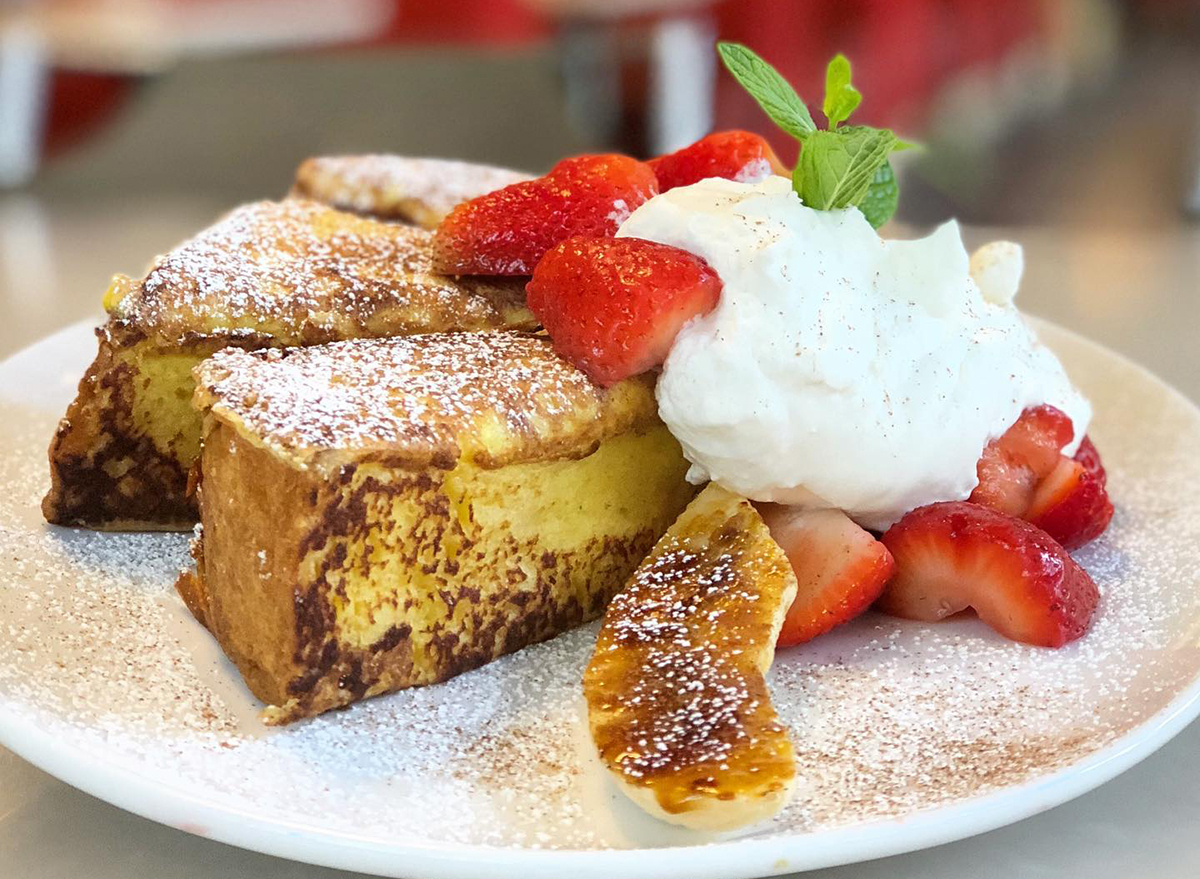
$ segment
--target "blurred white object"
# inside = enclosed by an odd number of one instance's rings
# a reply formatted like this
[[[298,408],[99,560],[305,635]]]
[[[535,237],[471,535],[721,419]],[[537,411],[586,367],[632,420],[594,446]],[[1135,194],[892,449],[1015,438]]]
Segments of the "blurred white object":
[[[713,46],[717,34],[708,0],[616,0],[600,3],[589,0],[526,0],[527,4],[558,17],[558,31],[568,117],[587,142],[641,156],[670,152],[709,134],[713,122],[717,68]]]
[[[1200,218],[1200,111],[1194,117],[1187,167],[1191,176],[1186,183],[1186,189],[1184,197],[1184,210],[1194,218]]]
[[[132,74],[156,73],[180,57],[287,47],[291,48],[361,41],[375,36],[386,27],[395,11],[389,0],[338,0],[337,5],[320,0],[207,0],[203,2],[179,2],[175,0],[50,0],[25,6],[26,20],[42,34],[50,61],[55,67]]]
[[[524,0],[525,4],[541,12],[566,18],[584,17],[609,19],[678,12],[684,10],[711,6],[714,0]]]
[[[180,0],[48,0],[11,3],[0,0],[0,188],[19,186],[31,179],[39,166],[44,121],[48,110],[50,70],[59,69],[129,75],[156,74],[184,57],[359,42],[380,34],[390,21],[396,7],[388,0],[339,0],[335,7],[324,0],[207,0],[193,3]]]
[[[45,110],[47,79],[44,44],[35,29],[18,20],[6,25],[0,22],[0,187],[12,187],[28,181],[37,169]]]
[[[650,152],[657,154],[671,152],[695,141],[709,133],[713,125],[716,75],[716,54],[713,50],[716,34],[711,18],[706,16],[676,16],[663,19],[654,26],[650,47],[649,144]]]
[[[1022,246],[1010,241],[999,240],[987,243],[974,251],[970,258],[969,273],[980,289],[985,301],[998,306],[1009,306],[1016,296],[1024,270],[1024,260]]]
[[[60,261],[56,257],[52,244],[50,220],[41,201],[31,195],[18,193],[0,197],[0,282],[3,286],[7,316],[26,327],[33,317],[50,309],[55,310],[61,306],[54,291],[61,289],[56,269]]]

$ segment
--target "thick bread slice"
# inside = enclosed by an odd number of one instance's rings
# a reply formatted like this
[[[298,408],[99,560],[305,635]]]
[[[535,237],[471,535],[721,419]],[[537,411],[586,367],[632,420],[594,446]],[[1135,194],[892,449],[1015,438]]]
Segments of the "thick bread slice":
[[[221,352],[198,367],[196,403],[206,411],[199,493],[203,531],[196,549],[197,571],[180,579],[179,592],[240,670],[252,692],[266,703],[268,722],[287,722],[400,688],[435,683],[596,617],[696,491],[683,479],[687,466],[679,446],[659,419],[649,375],[602,389],[555,353],[545,337],[494,331],[352,341],[297,349]]]
[[[433,229],[459,203],[530,178],[529,174],[493,166],[445,159],[419,158],[381,154],[311,157],[298,167],[293,188],[293,195],[317,200],[340,209]]]
[[[44,516],[52,523],[107,529],[189,529],[196,519],[195,503],[186,493],[188,473],[199,451],[201,415],[191,408],[194,366],[227,345],[247,349],[314,344],[343,339],[537,325],[524,305],[520,282],[449,278],[432,272],[429,232],[348,214],[311,201],[291,200],[245,205],[159,259],[141,282],[118,275],[104,300],[110,321],[99,330],[99,352],[58,428],[50,448],[51,488],[43,503]]]
[[[667,822],[701,830],[730,830],[767,818],[786,804],[795,774],[792,744],[770,701],[764,676],[771,663],[780,627],[798,586],[790,565],[751,503],[711,483],[678,518],[609,606],[583,683],[591,731],[600,756],[622,790],[647,812]]]

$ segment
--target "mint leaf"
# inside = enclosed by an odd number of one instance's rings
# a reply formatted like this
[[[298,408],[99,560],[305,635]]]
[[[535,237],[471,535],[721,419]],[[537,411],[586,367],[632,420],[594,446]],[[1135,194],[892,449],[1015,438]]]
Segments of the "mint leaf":
[[[893,152],[917,146],[898,138],[892,131],[864,126],[841,125],[855,112],[863,97],[851,83],[851,64],[843,54],[836,54],[827,66],[823,109],[829,128],[818,130],[801,98],[770,64],[742,44],[723,42],[716,44],[724,65],[778,126],[802,143],[799,159],[792,176],[793,187],[807,206],[825,211],[857,205],[874,228],[879,228],[895,213],[899,191],[888,157]]]
[[[729,42],[718,42],[717,48],[724,65],[774,122],[783,130],[796,139],[803,140],[818,129],[802,99],[776,69],[746,46]]]
[[[837,131],[818,130],[805,139],[793,177],[793,185],[806,205],[816,209],[829,210],[858,204],[866,195],[877,171],[886,161],[898,140],[892,131],[863,126],[849,126]]]
[[[851,75],[850,61],[843,54],[837,53],[827,66],[823,112],[827,119],[830,130],[836,130],[839,123],[847,120],[861,102],[863,95],[850,83]]]
[[[894,214],[898,205],[899,188],[890,162],[886,161],[876,170],[866,194],[857,206],[873,227],[877,229],[884,225]]]

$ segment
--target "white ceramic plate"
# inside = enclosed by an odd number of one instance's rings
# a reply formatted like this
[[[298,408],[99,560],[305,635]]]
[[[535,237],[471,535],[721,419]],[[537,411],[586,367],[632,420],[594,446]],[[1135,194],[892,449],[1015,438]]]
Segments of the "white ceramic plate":
[[[303,861],[391,876],[437,877],[751,877],[863,860],[941,843],[1007,824],[1080,795],[1149,755],[1200,712],[1200,505],[1197,494],[1200,411],[1146,372],[1097,346],[1049,326],[1043,332],[1097,408],[1092,434],[1105,457],[1118,514],[1107,536],[1078,554],[1104,593],[1099,618],[1083,641],[1057,652],[1003,642],[971,619],[925,627],[870,615],[814,643],[779,655],[771,676],[775,702],[794,733],[801,779],[794,802],[775,820],[734,837],[707,837],[659,825],[625,802],[601,774],[587,742],[578,683],[595,630],[589,626],[436,687],[389,696],[289,728],[268,730],[256,721],[256,705],[205,632],[188,617],[170,585],[187,556],[182,535],[109,535],[46,527],[36,505],[47,483],[44,451],[53,426],[95,346],[87,329],[77,325],[0,365],[0,742],[69,784],[148,818],[232,844]]]

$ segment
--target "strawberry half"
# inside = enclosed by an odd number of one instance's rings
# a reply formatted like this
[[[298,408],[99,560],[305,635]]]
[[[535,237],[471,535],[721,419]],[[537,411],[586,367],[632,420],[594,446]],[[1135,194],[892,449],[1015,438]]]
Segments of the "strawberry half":
[[[774,504],[759,504],[758,508],[773,537],[787,555],[798,580],[797,595],[788,611],[776,647],[788,647],[808,641],[860,615],[878,598],[895,568],[892,555],[884,545],[839,510],[805,510]]]
[[[1099,454],[1090,437],[1085,435],[1073,459],[1080,462],[1099,483],[1102,487],[1106,487],[1107,475]]]
[[[549,334],[556,350],[604,387],[662,364],[679,330],[692,318],[706,313],[716,306],[722,287],[721,279],[703,259],[678,248],[640,239],[580,238],[566,240],[548,252],[537,266],[527,288],[527,304]]]
[[[1052,405],[1040,405],[1025,410],[1019,418],[1002,436],[987,445],[977,465],[978,484],[968,500],[1009,515],[1023,516],[1028,509],[1038,484],[1058,463],[1061,449],[1073,438],[1073,428],[1070,418]]]
[[[1025,519],[1048,534],[1068,550],[1082,546],[1104,533],[1115,512],[1105,489],[1106,476],[1094,447],[1086,440],[1087,450],[1081,445],[1085,462],[1061,456],[1057,465],[1042,481],[1035,491]]]
[[[611,238],[632,211],[658,193],[657,177],[648,165],[625,156],[612,154],[583,156],[561,160],[547,175],[533,180],[520,182],[457,205],[436,229],[433,242],[434,265],[439,271],[450,274],[529,275],[547,250],[567,238],[579,235]]]
[[[709,135],[681,150],[652,159],[648,163],[656,173],[660,190],[664,192],[678,186],[688,185],[710,177],[717,177],[748,183],[760,181],[771,175],[790,176],[790,172],[784,167],[768,142],[759,135],[739,130],[732,130]]]
[[[879,609],[894,616],[934,622],[971,607],[985,623],[1010,639],[1038,646],[1059,647],[1080,637],[1088,628],[1100,597],[1096,586],[1086,572],[1045,532],[1019,519],[967,502],[946,502],[924,506],[909,513],[883,535],[882,540],[894,557],[897,571],[878,602]]]

